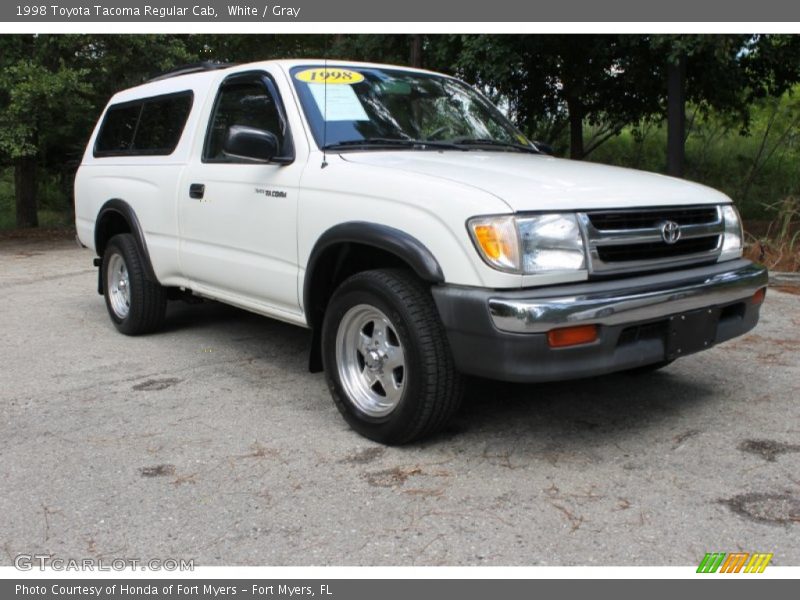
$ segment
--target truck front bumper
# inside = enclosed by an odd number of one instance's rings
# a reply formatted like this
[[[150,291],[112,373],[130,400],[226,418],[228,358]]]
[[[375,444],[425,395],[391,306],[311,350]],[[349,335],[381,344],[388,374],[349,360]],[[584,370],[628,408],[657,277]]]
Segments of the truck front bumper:
[[[503,291],[452,286],[435,286],[432,291],[446,330],[457,368],[464,373],[508,381],[531,382],[560,380],[593,376],[657,363],[708,348],[749,331],[758,321],[760,304],[753,296],[767,285],[768,276],[765,268],[744,259],[684,270],[619,279],[510,291]],[[579,325],[598,325],[598,338],[591,343],[559,348],[549,347],[547,334],[550,330]]]

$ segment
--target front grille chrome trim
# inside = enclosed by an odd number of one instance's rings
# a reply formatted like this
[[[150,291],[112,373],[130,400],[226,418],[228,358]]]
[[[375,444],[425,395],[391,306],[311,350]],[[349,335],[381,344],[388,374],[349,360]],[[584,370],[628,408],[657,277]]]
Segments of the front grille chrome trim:
[[[598,229],[592,222],[592,216],[612,213],[621,215],[628,214],[639,216],[649,212],[660,217],[672,210],[683,215],[695,209],[701,214],[709,213],[709,206],[681,206],[580,212],[577,216],[587,250],[587,263],[589,274],[601,276],[667,269],[712,262],[719,258],[724,234],[724,223],[720,206],[714,206],[714,220],[703,223],[694,223],[681,226],[681,240],[691,239],[717,237],[713,249],[684,254],[677,250],[674,256],[638,260],[634,258],[627,260],[604,261],[600,255],[599,248],[610,246],[629,245],[631,250],[631,256],[635,257],[637,245],[659,243],[663,241],[660,227],[621,229]]]

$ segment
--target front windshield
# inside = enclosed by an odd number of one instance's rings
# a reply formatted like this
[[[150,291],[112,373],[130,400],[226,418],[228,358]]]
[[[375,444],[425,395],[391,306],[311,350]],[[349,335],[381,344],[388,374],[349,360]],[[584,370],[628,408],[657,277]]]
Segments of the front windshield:
[[[463,144],[475,143],[530,147],[530,143],[497,109],[471,88],[452,78],[397,69],[330,66],[326,68],[304,66],[291,69],[292,79],[318,146],[335,147],[343,144],[361,148],[368,141],[383,143],[418,141]]]

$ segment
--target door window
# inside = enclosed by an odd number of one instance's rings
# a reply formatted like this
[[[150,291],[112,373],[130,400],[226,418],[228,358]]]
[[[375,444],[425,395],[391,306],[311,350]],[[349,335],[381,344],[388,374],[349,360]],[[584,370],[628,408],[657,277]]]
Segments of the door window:
[[[222,148],[229,128],[233,126],[246,126],[268,131],[276,135],[283,155],[290,155],[290,143],[285,120],[278,96],[273,84],[268,80],[259,77],[254,79],[235,80],[223,83],[218,94],[207,134],[203,156],[204,162],[248,162],[238,158],[227,156]]]

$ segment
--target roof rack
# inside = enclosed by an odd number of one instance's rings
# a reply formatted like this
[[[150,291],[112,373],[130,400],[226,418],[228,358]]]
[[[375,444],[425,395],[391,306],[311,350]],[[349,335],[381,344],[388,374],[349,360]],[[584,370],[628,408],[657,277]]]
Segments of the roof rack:
[[[222,69],[234,66],[234,63],[221,62],[215,61],[203,61],[179,66],[158,75],[147,80],[148,83],[167,79],[174,77],[202,72]]]

